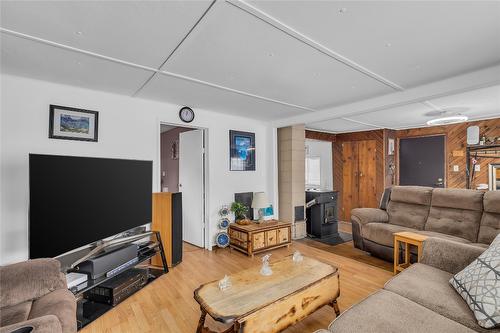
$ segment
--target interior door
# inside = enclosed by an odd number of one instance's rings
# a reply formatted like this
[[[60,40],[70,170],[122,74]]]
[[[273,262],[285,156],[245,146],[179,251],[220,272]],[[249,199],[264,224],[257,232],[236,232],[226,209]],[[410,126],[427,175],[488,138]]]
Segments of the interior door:
[[[444,187],[445,157],[445,136],[433,136],[410,138],[402,138],[399,142],[399,185],[415,185],[435,187]]]
[[[376,189],[376,141],[374,140],[358,141],[358,167],[359,171],[358,178],[358,188],[359,194],[358,207],[374,208],[378,207],[378,203]]]
[[[350,221],[350,215],[351,209],[358,207],[357,205],[358,201],[358,181],[357,177],[358,173],[358,161],[357,163],[358,147],[357,142],[344,142],[342,145],[342,154],[343,166],[342,171],[343,175],[342,198],[342,208],[341,212],[343,221]]]
[[[193,130],[180,133],[179,138],[179,190],[182,194],[183,234],[183,240],[196,246],[200,247],[204,247],[204,155],[203,153],[204,149],[203,130]]]

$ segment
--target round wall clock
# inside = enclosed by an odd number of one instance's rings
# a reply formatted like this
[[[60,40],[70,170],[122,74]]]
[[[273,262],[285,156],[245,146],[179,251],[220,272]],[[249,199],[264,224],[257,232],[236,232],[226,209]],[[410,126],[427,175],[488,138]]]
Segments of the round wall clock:
[[[180,109],[179,114],[180,119],[184,122],[189,123],[193,121],[195,116],[194,112],[191,108],[187,107],[184,107]]]
[[[229,244],[229,235],[224,231],[220,232],[216,235],[216,245],[219,247],[224,248],[228,246]]]

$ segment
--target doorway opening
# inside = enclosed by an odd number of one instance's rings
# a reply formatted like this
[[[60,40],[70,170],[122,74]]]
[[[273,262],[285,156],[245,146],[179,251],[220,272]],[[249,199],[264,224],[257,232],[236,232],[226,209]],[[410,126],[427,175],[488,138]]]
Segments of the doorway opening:
[[[208,240],[206,209],[206,132],[205,128],[187,127],[160,122],[160,175],[159,179],[161,192],[182,193],[182,241],[201,248],[207,248]]]

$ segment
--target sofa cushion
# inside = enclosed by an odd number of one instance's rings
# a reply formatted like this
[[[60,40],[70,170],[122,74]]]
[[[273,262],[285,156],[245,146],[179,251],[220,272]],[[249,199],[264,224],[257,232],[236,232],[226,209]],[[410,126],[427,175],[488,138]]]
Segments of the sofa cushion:
[[[362,227],[361,231],[362,237],[378,244],[393,247],[394,242],[393,233],[405,231],[414,231],[414,229],[409,228],[397,225],[385,223],[368,223]]]
[[[431,206],[439,207],[452,208],[463,210],[482,211],[483,209],[483,198],[484,192],[477,190],[462,189],[446,188],[437,188],[433,190],[432,197]]]
[[[474,314],[480,326],[486,328],[500,327],[500,235],[495,238],[490,247],[469,265],[461,271],[453,276],[449,281],[456,290],[466,302]]]
[[[389,223],[419,230],[423,230],[428,216],[432,193],[432,188],[413,186],[396,186],[392,188],[390,201],[387,205],[387,212],[389,216]]]
[[[60,270],[60,261],[49,258],[41,258],[35,259],[0,267],[0,288],[2,291],[0,294],[0,307],[5,307],[14,305],[36,299],[57,289],[66,288],[66,281]],[[22,279],[18,278],[22,275]]]
[[[500,191],[489,191],[484,194],[483,201],[484,210],[482,215],[477,242],[490,245],[493,240],[500,232]]]
[[[434,189],[432,197],[432,201],[428,219],[425,225],[425,231],[433,231],[459,237],[464,238],[472,242],[476,242],[482,213],[482,206],[483,192],[474,190],[454,189]]]
[[[76,332],[76,303],[74,295],[68,289],[59,289],[44,296],[33,302],[33,306],[29,315],[29,319],[40,317],[47,315],[56,315],[61,324],[63,333],[68,332]]]
[[[477,331],[488,331],[479,326],[468,306],[460,296],[448,282],[453,275],[442,270],[423,264],[414,264],[386,283],[384,289],[394,292],[450,319]]]
[[[386,290],[380,290],[363,301],[355,305],[343,313],[330,325],[329,330],[336,333],[382,332],[387,333],[410,333],[433,332],[449,333],[474,332],[466,327],[405,298],[401,296]]]
[[[17,323],[23,321],[27,320],[31,309],[32,303],[31,301],[27,301],[13,306],[1,308],[0,311],[0,326],[5,326]]]
[[[407,203],[412,204],[425,205],[429,206],[431,202],[433,188],[429,187],[415,186],[393,186],[391,190],[391,195],[390,200],[393,201]]]

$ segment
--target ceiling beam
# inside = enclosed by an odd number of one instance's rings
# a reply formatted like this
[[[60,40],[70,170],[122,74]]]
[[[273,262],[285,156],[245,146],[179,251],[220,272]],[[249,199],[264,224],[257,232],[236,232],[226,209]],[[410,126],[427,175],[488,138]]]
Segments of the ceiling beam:
[[[302,33],[296,30],[261,10],[253,6],[242,0],[226,0],[226,2],[248,13],[295,39],[322,53],[335,60],[371,78],[376,80],[385,85],[397,91],[401,91],[405,89],[396,83],[372,71],[350,59],[332,50]]]
[[[345,117],[349,118],[355,116],[413,104],[470,91],[493,86],[500,84],[500,65],[494,66],[424,85],[398,92],[326,109],[304,115],[299,115],[279,120],[274,121],[273,125],[277,127],[281,127],[305,123],[305,124]]]

